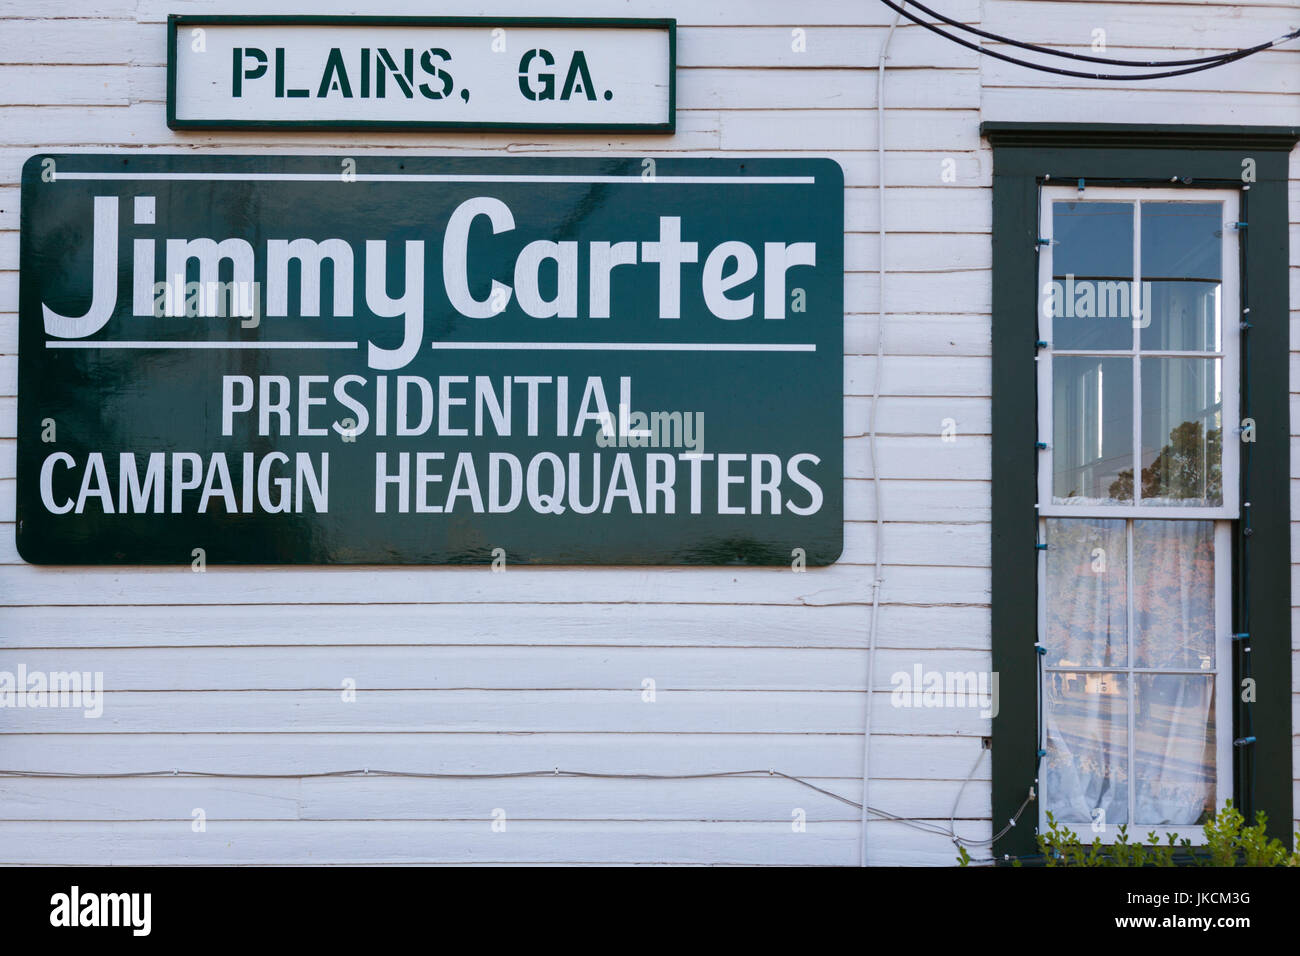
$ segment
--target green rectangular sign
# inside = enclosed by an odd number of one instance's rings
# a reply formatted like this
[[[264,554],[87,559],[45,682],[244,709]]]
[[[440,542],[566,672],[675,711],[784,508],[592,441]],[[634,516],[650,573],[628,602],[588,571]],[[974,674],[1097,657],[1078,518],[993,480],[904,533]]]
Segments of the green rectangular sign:
[[[22,179],[17,544],[26,561],[49,564],[416,564],[830,564],[842,550],[843,177],[830,160],[78,155],[34,155]]]

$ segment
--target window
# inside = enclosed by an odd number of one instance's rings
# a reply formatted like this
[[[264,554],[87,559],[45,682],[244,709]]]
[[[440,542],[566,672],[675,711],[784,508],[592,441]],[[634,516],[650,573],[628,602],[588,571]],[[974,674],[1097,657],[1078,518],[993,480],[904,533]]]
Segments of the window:
[[[1039,470],[1039,514],[1146,515],[1165,518],[1176,507],[1181,517],[1237,517],[1237,441],[1224,442],[1224,422],[1237,423],[1237,209],[1236,196],[1181,190],[1087,190],[1086,201],[1071,187],[1043,190],[1040,333],[1047,345],[1039,361],[1039,431],[1048,459]]]
[[[1290,511],[1288,163],[1300,131],[1292,128],[985,122],[980,130],[993,149],[992,228],[991,643],[1000,692],[991,738],[993,844],[997,858],[1031,857],[1047,809],[1089,840],[1092,822],[1125,823],[1137,839],[1152,830],[1196,836],[1196,822],[1229,796],[1248,818],[1265,811],[1270,835],[1290,843],[1293,831]],[[1237,432],[1248,417],[1254,444]]]
[[[1237,196],[1212,191],[1055,187],[1042,190],[1040,202],[1038,405],[1039,421],[1038,513],[1040,518],[1039,639],[1043,648],[1041,815],[1112,840],[1120,823],[1140,835],[1170,829],[1197,840],[1196,828],[1231,794],[1231,722],[1220,728],[1219,714],[1231,713],[1231,520],[1237,517],[1238,442],[1231,426],[1238,421]]]

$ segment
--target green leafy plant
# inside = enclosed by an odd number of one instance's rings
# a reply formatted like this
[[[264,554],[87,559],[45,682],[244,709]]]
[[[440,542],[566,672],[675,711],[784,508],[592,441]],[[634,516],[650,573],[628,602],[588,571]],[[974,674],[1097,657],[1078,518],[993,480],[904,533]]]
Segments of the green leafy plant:
[[[1267,818],[1263,811],[1257,811],[1254,825],[1248,827],[1244,817],[1228,799],[1223,808],[1210,816],[1204,826],[1205,843],[1195,847],[1189,839],[1170,832],[1163,843],[1154,831],[1141,842],[1130,841],[1127,826],[1119,825],[1115,842],[1107,844],[1096,838],[1089,844],[1083,842],[1076,833],[1047,813],[1048,830],[1036,836],[1040,861],[1044,866],[1123,867],[1172,867],[1176,866],[1251,867],[1300,866],[1300,849],[1289,852],[1283,842],[1265,833]],[[958,865],[967,866],[973,861],[964,848],[959,846]],[[1298,831],[1295,844],[1300,848],[1300,835]],[[1012,865],[1022,865],[1017,859]]]

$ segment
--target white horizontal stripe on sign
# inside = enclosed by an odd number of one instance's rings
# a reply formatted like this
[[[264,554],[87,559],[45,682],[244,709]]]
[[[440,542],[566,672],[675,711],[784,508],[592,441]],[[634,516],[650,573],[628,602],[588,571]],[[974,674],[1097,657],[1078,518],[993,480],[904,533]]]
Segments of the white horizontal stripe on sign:
[[[287,349],[354,349],[358,347],[358,342],[330,341],[318,342],[304,341],[254,342],[240,341],[83,341],[46,341],[46,348],[117,349]]]
[[[815,352],[816,344],[806,343],[783,344],[777,343],[667,343],[645,342],[435,342],[431,343],[434,349],[484,350],[514,350],[661,351],[739,351],[762,352]]]
[[[759,185],[811,185],[815,183],[815,176],[656,176],[648,179],[636,174],[579,176],[564,175],[412,174],[349,174],[346,180],[342,172],[321,174],[230,172],[226,173],[130,172],[57,172],[54,180],[112,181],[221,181],[384,182],[388,181],[490,183],[623,184],[637,183],[678,185],[689,184],[727,185],[734,184]]]

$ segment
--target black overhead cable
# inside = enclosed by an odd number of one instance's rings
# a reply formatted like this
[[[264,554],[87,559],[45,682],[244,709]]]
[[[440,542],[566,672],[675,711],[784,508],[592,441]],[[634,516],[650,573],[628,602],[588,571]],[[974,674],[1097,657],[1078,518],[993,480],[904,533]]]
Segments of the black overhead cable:
[[[1009,38],[962,23],[913,0],[907,0],[909,5],[934,18],[961,30],[999,42],[1047,55],[1053,55],[1072,59],[1113,65],[1151,67],[1181,66],[1222,61],[1226,58],[1237,59],[1270,48],[1276,44],[1300,35],[1300,30],[1253,47],[1203,57],[1177,60],[1148,61],[1118,59],[1093,56],[1049,48]]]
[[[958,28],[986,38],[1043,54],[1116,65],[1143,66],[1178,66],[1188,64],[1197,64],[1180,69],[1149,73],[1121,74],[1105,74],[1071,70],[1035,63],[1007,55],[954,35],[933,24],[928,23],[891,0],[881,0],[882,3],[913,22],[953,42],[982,54],[1031,69],[1054,74],[1095,80],[1116,81],[1156,79],[1189,74],[1215,68],[1249,56],[1300,36],[1300,29],[1252,47],[1212,56],[1185,60],[1161,61],[1128,61],[1094,57],[1057,50],[1026,43],[964,25],[915,3],[911,4],[933,17]]]

